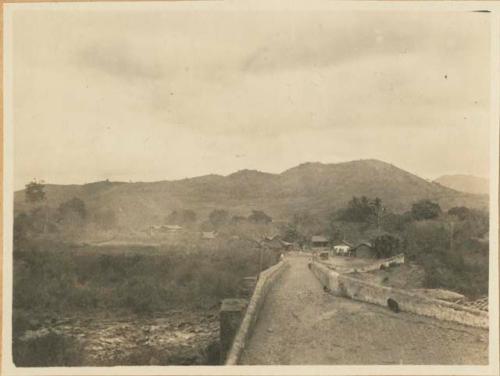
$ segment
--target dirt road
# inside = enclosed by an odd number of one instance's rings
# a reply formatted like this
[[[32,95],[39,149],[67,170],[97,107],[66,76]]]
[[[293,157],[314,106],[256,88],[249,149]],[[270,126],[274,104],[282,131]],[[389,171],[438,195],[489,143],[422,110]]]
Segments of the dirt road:
[[[248,344],[242,356],[240,364],[254,365],[325,364],[333,365],[350,364],[488,364],[488,331],[423,317],[407,313],[394,313],[387,308],[333,296],[323,291],[322,287],[308,268],[306,257],[290,257],[291,266],[270,291]]]

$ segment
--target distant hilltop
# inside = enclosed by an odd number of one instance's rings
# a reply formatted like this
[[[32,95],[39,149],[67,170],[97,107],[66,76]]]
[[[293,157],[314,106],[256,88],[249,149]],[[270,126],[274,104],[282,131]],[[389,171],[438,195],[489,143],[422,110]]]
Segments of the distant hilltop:
[[[458,191],[437,183],[428,181],[386,162],[371,159],[332,164],[314,163],[304,163],[278,174],[266,173],[254,170],[242,170],[226,176],[209,175],[173,181],[143,182],[113,182],[105,181],[80,185],[45,185],[47,206],[55,207],[74,197],[80,198],[90,210],[109,210],[115,212],[121,226],[134,227],[159,223],[171,212],[185,209],[195,211],[199,217],[206,216],[214,209],[225,209],[232,215],[247,215],[253,210],[263,210],[275,220],[288,219],[294,214],[306,211],[313,215],[324,216],[334,210],[342,207],[354,196],[380,197],[388,208],[397,212],[408,210],[415,201],[426,198],[436,201],[445,209],[455,206],[464,206],[480,208],[488,208],[488,197]],[[24,190],[15,193],[15,212],[26,210]]]
[[[434,180],[435,182],[440,184],[446,187],[454,189],[458,191],[475,194],[489,194],[489,180],[485,178],[478,177],[470,175],[464,175],[458,174],[456,175],[444,175]]]

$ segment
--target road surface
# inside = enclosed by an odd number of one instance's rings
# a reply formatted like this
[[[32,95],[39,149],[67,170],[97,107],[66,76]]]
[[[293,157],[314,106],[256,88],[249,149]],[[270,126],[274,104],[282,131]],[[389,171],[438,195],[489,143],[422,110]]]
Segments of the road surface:
[[[406,313],[395,313],[384,307],[333,296],[324,292],[322,286],[307,267],[308,258],[299,256],[289,258],[290,266],[271,289],[261,312],[250,339],[242,355],[240,364],[253,365],[286,365],[313,364],[334,365],[357,364],[361,365],[374,364],[382,365],[397,364],[488,364],[488,331]]]

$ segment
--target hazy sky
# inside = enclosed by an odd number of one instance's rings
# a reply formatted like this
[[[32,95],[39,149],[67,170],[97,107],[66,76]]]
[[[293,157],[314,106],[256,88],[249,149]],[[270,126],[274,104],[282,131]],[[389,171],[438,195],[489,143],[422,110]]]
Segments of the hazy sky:
[[[164,10],[124,11],[16,10],[13,16],[13,78],[15,177],[17,189],[34,177],[53,183],[79,183],[105,179],[141,181],[175,179],[211,173],[227,174],[243,168],[279,172],[305,161],[336,162],[368,158],[378,158],[428,178],[450,173],[488,174],[490,49],[488,13],[340,12],[168,11],[168,3]]]

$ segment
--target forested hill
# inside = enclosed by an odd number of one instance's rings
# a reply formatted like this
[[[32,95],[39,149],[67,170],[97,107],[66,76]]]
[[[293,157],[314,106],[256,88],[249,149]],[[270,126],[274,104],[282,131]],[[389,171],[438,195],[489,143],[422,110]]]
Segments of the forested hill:
[[[251,210],[263,210],[275,219],[285,220],[295,213],[306,211],[314,215],[324,215],[343,206],[354,196],[380,197],[389,209],[398,212],[408,210],[414,202],[420,199],[430,199],[439,203],[444,210],[454,206],[465,206],[477,208],[488,208],[488,196],[460,192],[426,180],[392,165],[378,160],[360,160],[336,164],[305,163],[278,174],[273,174],[250,170],[242,170],[227,176],[209,175],[174,181],[144,182],[127,183],[105,181],[81,185],[45,185],[46,205],[56,208],[62,203],[75,197],[83,200],[88,211],[112,213],[122,227],[143,227],[150,224],[163,223],[166,216],[174,210],[193,210],[199,218],[206,217],[213,209],[225,209],[232,215],[248,215]],[[15,209],[17,213],[29,209],[25,199],[25,194],[23,189],[15,193]]]

